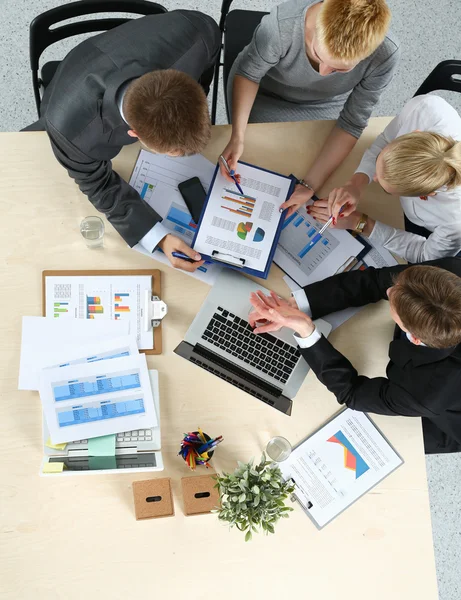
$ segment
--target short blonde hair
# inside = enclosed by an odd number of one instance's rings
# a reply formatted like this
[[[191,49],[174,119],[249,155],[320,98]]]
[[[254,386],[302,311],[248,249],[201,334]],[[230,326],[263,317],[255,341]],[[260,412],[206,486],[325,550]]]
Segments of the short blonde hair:
[[[331,58],[348,62],[358,62],[372,54],[383,41],[389,26],[391,18],[391,11],[384,0],[324,0],[318,15],[316,25],[316,37],[325,48]]]
[[[444,186],[450,189],[461,185],[461,142],[457,142],[453,138],[430,132],[413,132],[398,137],[385,147],[382,154],[383,178],[398,193],[403,196],[417,196],[430,194]]]
[[[160,153],[177,152],[182,155],[189,155],[200,153],[208,143],[211,135],[211,126],[206,95],[199,83],[186,73],[171,69],[152,71],[134,80],[127,89],[123,103],[123,111],[130,126],[148,147]]]

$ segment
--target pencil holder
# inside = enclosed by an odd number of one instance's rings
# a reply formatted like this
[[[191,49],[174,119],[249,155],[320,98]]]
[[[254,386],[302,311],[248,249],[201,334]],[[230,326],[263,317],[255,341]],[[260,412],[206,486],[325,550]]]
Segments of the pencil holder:
[[[213,439],[199,428],[198,431],[190,432],[184,435],[178,455],[182,456],[183,459],[191,470],[195,470],[197,465],[204,465],[208,468],[211,467],[209,463],[214,453],[214,449],[222,440],[222,436]]]

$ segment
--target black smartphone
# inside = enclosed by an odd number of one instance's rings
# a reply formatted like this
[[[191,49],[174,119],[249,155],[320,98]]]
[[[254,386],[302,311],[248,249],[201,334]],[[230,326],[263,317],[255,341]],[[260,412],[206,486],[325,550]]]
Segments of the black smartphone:
[[[198,177],[194,177],[190,179],[178,184],[178,188],[192,217],[193,221],[197,224],[199,221],[202,210],[206,197],[206,193]]]

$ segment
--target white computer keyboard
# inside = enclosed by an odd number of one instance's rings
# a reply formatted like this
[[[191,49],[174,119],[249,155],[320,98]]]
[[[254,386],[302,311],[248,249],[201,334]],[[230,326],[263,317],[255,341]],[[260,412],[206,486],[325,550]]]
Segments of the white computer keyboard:
[[[150,441],[153,439],[153,434],[152,429],[148,429],[144,430],[136,430],[118,433],[116,439],[117,442],[127,442]],[[88,439],[85,439],[72,442],[74,444],[88,444]]]

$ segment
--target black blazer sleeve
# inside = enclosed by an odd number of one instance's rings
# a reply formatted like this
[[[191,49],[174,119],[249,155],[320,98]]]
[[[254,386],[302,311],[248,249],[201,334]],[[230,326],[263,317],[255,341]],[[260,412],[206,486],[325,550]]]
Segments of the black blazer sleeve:
[[[332,276],[326,279],[307,286],[304,289],[309,303],[313,318],[318,318],[345,308],[363,306],[387,298],[386,290],[393,285],[394,278],[402,271],[410,267],[412,265],[397,265],[398,266],[377,269],[370,267],[363,271],[352,271]],[[426,262],[422,264],[440,267],[457,274],[461,276],[461,260],[457,258],[445,258]]]
[[[81,190],[89,199],[97,210],[105,214],[108,220],[130,246],[134,246],[161,218],[147,203],[142,200],[138,193],[113,170],[111,160],[99,161],[87,155],[75,146],[55,129],[48,121],[47,130],[53,151],[58,161],[75,181]]]
[[[300,348],[300,352],[319,379],[336,397],[340,404],[346,404],[349,408],[359,411],[386,415],[423,416],[432,417],[433,413],[418,402],[404,389],[397,384],[384,377],[370,378],[359,375],[348,359],[335,349],[327,339],[322,336],[320,340],[309,348],[304,349]]]

